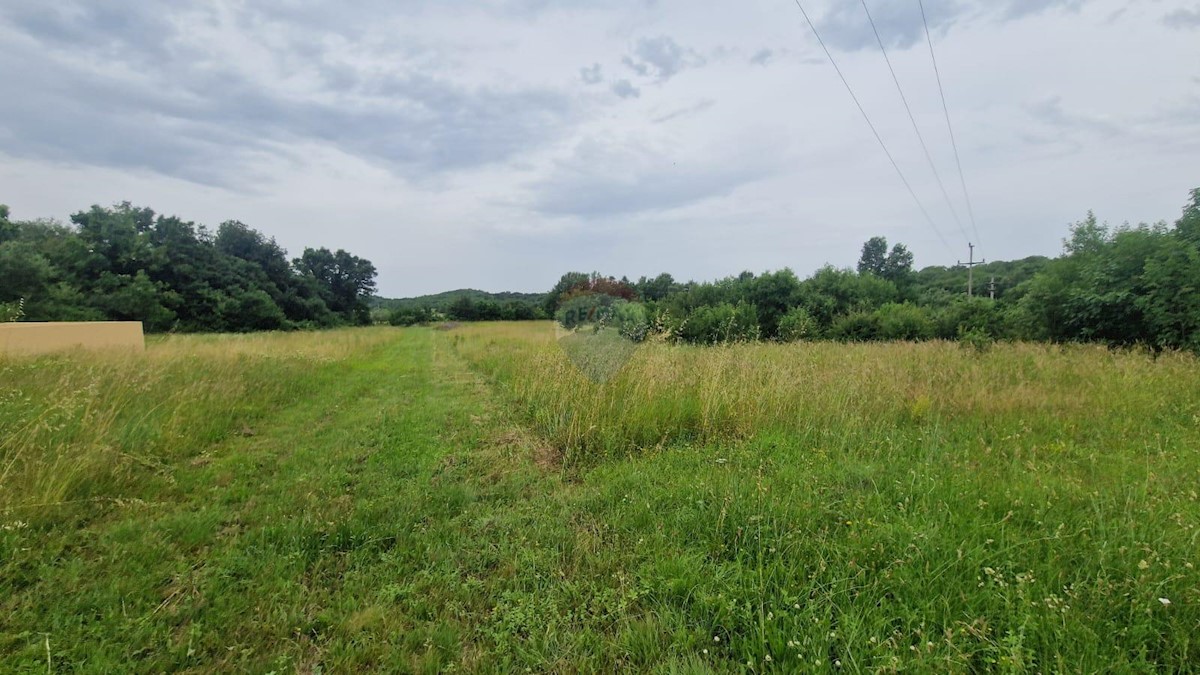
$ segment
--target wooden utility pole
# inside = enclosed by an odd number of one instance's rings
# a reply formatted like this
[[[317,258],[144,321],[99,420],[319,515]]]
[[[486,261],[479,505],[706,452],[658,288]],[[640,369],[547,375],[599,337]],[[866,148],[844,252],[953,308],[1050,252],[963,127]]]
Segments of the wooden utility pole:
[[[968,297],[973,297],[973,268],[978,265],[984,264],[986,260],[974,261],[973,255],[974,247],[974,243],[969,243],[970,256],[968,264],[958,261],[958,266],[966,266],[968,269],[968,284],[967,293]]]

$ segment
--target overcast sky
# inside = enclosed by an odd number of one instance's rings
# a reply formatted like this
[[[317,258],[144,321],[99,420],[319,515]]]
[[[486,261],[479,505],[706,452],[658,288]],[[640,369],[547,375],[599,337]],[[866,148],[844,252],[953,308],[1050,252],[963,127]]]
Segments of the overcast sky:
[[[957,223],[926,162],[859,0],[808,0],[804,5],[938,229],[925,220],[821,51],[793,0],[380,0],[309,2],[302,0],[0,0],[0,197],[16,218],[65,217],[90,205],[128,201],[211,226],[236,218],[274,237],[295,255],[306,245],[346,249],[377,264],[381,295],[404,296],[460,288],[543,291],[568,269],[635,277],[669,271],[682,281],[788,267],[805,277],[824,262],[851,267],[865,238],[878,234],[910,245],[920,267],[965,258],[968,235],[988,260],[1058,253],[1068,225],[1091,209],[1109,222],[1174,220],[1200,177],[1200,4],[1193,0],[925,0],[978,230],[976,237],[964,202],[916,0],[867,0],[962,227]]]

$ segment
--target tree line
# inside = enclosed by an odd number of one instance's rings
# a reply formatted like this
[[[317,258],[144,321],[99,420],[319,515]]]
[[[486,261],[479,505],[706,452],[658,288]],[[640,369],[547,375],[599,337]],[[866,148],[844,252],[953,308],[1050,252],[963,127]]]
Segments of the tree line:
[[[220,224],[214,233],[202,225],[124,203],[108,208],[98,206],[70,215],[70,225],[52,220],[12,221],[8,208],[0,204],[0,320],[63,321],[123,320],[142,321],[147,331],[236,332],[358,325],[371,322],[368,301],[375,290],[376,269],[371,262],[340,250],[305,248],[300,256],[291,260],[275,240],[234,219]]]
[[[968,271],[961,267],[929,267],[915,272],[911,253],[902,245],[891,246],[881,236],[870,239],[863,247],[856,270],[824,267],[803,280],[789,269],[761,274],[746,272],[709,283],[678,283],[669,273],[633,281],[576,272],[565,274],[547,295],[543,309],[566,327],[608,324],[635,340],[656,332],[673,341],[706,344],[734,341],[828,339],[847,341],[961,339],[983,344],[997,339],[1100,342],[1114,346],[1143,345],[1154,350],[1180,349],[1200,352],[1200,190],[1196,188],[1177,222],[1112,227],[1099,223],[1093,213],[1071,227],[1061,257],[1033,257],[1011,262],[996,262],[974,268],[974,296],[966,297]]]
[[[462,289],[437,294],[411,298],[396,299],[376,298],[372,300],[373,314],[376,322],[402,326],[416,325],[438,320],[473,321],[503,320],[507,321],[544,320],[550,317],[541,309],[546,294],[509,292],[492,293],[471,289]]]

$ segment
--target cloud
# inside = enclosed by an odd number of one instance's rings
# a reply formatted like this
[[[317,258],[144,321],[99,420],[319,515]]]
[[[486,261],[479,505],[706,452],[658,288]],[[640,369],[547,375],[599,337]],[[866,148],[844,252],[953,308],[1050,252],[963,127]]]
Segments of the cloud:
[[[610,90],[619,97],[623,99],[637,98],[641,96],[641,91],[636,87],[627,79],[622,79],[613,83]]]
[[[658,82],[665,82],[686,69],[701,66],[705,63],[705,59],[693,50],[682,46],[667,35],[653,38],[642,38],[638,40],[632,53],[623,58],[623,63],[640,76],[652,78]]]
[[[1172,28],[1183,30],[1200,28],[1200,6],[1195,9],[1190,9],[1180,8],[1164,16],[1162,20],[1164,24]]]
[[[585,67],[580,70],[580,76],[583,82],[588,85],[593,85],[601,83],[604,80],[602,72],[601,65],[597,63],[589,67]]]
[[[579,143],[569,157],[556,163],[554,170],[545,178],[530,185],[533,195],[531,208],[538,213],[551,216],[572,216],[587,219],[666,211],[725,196],[739,187],[764,177],[770,170],[765,164],[748,160],[749,155],[740,153],[732,157],[711,158],[695,157],[695,149],[689,149],[690,154],[676,153],[635,142],[611,143],[589,138]]]
[[[926,0],[923,4],[930,31],[945,30],[956,23],[976,19],[1001,23],[1056,9],[1078,11],[1088,0]],[[837,2],[817,23],[824,40],[830,46],[849,51],[877,48],[878,43],[870,21],[860,2]],[[915,3],[887,2],[880,0],[869,0],[868,5],[880,38],[887,48],[907,49],[923,39],[925,26],[920,9]]]
[[[754,65],[765,66],[775,57],[775,53],[770,49],[764,48],[753,55],[749,60],[750,63]]]
[[[280,51],[275,60],[290,62],[283,72],[245,66],[219,42],[203,50],[172,29],[173,23],[154,13],[121,3],[101,2],[94,5],[66,4],[5,12],[0,24],[10,34],[0,41],[0,81],[21,94],[5,104],[0,150],[17,156],[149,170],[206,184],[237,187],[252,164],[264,158],[296,159],[287,148],[299,141],[315,141],[389,168],[398,174],[417,177],[502,162],[556,140],[572,124],[578,112],[567,91],[546,87],[461,83],[411,68],[335,61],[321,49]],[[92,20],[108,30],[84,30]],[[311,75],[305,82],[291,73]]]

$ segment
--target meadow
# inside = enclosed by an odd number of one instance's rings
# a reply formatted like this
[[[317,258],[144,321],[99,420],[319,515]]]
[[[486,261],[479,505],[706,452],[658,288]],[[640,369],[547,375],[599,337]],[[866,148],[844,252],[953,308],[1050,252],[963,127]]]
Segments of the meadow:
[[[533,672],[1188,672],[1200,669],[1200,364],[1194,356],[1118,351],[1083,345],[999,344],[981,350],[944,342],[852,344],[618,345],[561,340],[548,322],[468,324],[452,330],[372,328],[311,333],[157,338],[142,356],[73,354],[0,363],[0,671]]]

